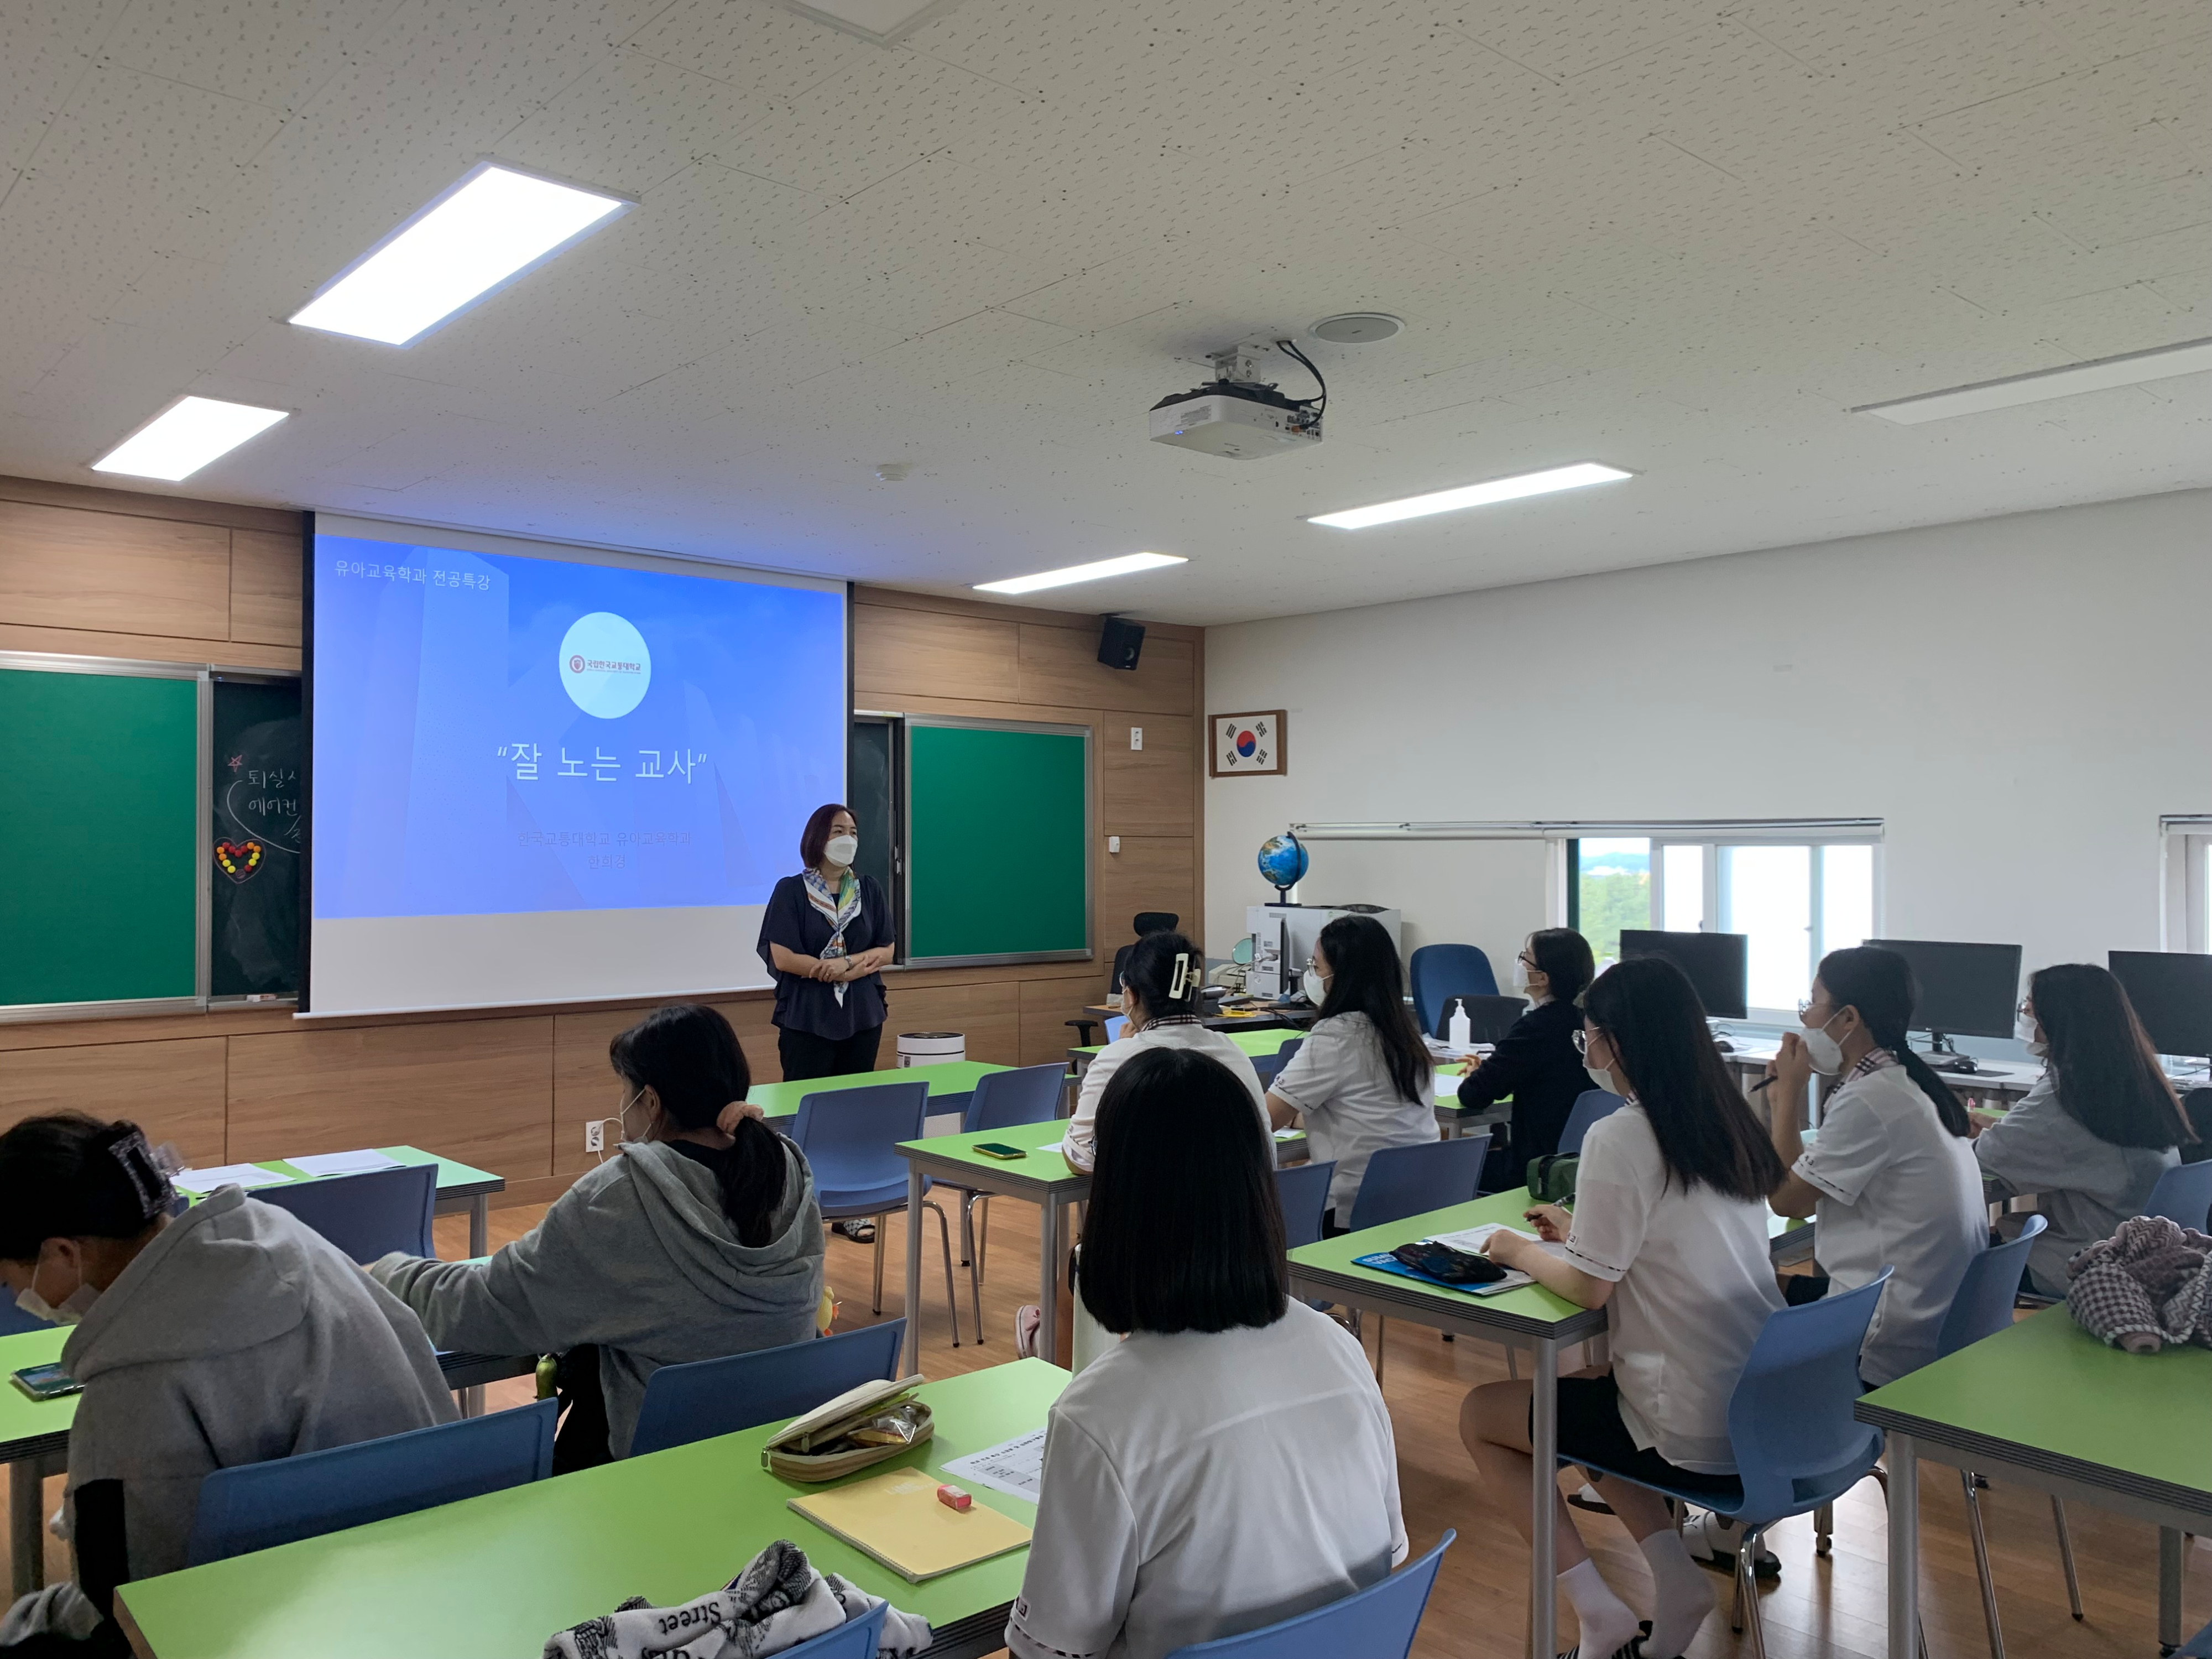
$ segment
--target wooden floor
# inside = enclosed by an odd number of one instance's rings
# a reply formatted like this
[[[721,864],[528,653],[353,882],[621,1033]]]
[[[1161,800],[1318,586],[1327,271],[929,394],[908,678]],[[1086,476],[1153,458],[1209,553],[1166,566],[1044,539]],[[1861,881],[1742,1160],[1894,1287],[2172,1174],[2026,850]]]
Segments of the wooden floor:
[[[1519,1659],[1524,1648],[1527,1565],[1526,1547],[1488,1499],[1455,1432],[1458,1404],[1469,1386],[1505,1375],[1502,1354],[1466,1339],[1447,1345],[1433,1332],[1395,1321],[1388,1327],[1385,1391],[1396,1430],[1405,1519],[1417,1553],[1450,1527],[1459,1538],[1444,1561],[1414,1653],[1420,1659]],[[2076,1504],[2069,1510],[2087,1616],[2071,1621],[2045,1498],[1999,1486],[1983,1494],[2009,1659],[2155,1659],[2155,1531],[2149,1526]],[[1830,1654],[1880,1659],[1884,1651],[1885,1521],[1880,1488],[1867,1481],[1838,1506],[1832,1557],[1815,1559],[1809,1521],[1784,1522],[1771,1537],[1783,1576],[1761,1595],[1768,1653],[1775,1659]],[[1004,1200],[993,1205],[982,1304],[986,1342],[975,1344],[964,1269],[956,1268],[962,1303],[960,1347],[951,1346],[933,1218],[926,1217],[921,1369],[932,1377],[955,1375],[1012,1359],[1014,1308],[1036,1297],[1036,1210]],[[1956,1474],[1929,1463],[1923,1466],[1923,1612],[1931,1659],[1980,1659],[1988,1650]],[[840,1329],[871,1323],[872,1250],[832,1235],[829,1279],[841,1299]],[[1648,1586],[1639,1553],[1610,1518],[1578,1516],[1609,1582],[1634,1606]],[[2212,1543],[2198,1539],[2186,1553],[2185,1632],[2212,1620]],[[1714,1576],[1724,1604],[1690,1650],[1693,1659],[1730,1659],[1749,1642],[1731,1633],[1725,1615],[1726,1579]],[[897,1316],[903,1281],[903,1218],[893,1219],[885,1272],[885,1316]],[[520,1206],[491,1212],[494,1247],[520,1237],[544,1212]],[[447,1217],[438,1223],[441,1254],[465,1254],[465,1222]],[[487,1391],[493,1407],[526,1402],[532,1385],[517,1380]],[[48,1540],[49,1579],[68,1571],[64,1547]],[[1560,1645],[1572,1644],[1573,1616],[1562,1601]],[[59,1503],[59,1480],[47,1486],[48,1510]]]

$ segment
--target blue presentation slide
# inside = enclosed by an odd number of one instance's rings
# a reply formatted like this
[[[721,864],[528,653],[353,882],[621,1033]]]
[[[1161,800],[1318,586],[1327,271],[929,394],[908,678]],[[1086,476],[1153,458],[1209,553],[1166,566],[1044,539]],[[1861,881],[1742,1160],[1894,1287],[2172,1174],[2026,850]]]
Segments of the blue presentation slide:
[[[798,867],[797,838],[810,811],[843,793],[847,737],[846,605],[842,592],[320,534],[314,544],[313,915],[326,919],[763,904],[777,877]]]

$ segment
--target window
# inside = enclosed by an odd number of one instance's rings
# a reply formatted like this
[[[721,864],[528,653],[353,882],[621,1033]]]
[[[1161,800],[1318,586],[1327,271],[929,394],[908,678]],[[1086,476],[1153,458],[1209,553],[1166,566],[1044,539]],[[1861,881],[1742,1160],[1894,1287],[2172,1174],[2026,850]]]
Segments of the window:
[[[2169,951],[2203,953],[2212,951],[2212,819],[2192,817],[2162,819],[2165,901],[2161,948]]]
[[[1877,862],[1874,841],[1685,841],[1670,838],[1584,838],[1568,842],[1571,924],[1585,934],[1601,963],[1618,958],[1622,928],[1736,933],[1747,936],[1747,1000],[1753,1019],[1793,1021],[1796,1005],[1808,994],[1820,958],[1832,950],[1858,945],[1878,931]]]

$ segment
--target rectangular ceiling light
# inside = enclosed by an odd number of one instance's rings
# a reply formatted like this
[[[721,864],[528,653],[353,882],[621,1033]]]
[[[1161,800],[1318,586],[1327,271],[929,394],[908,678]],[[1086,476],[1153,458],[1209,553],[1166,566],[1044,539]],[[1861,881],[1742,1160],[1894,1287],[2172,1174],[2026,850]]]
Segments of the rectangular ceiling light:
[[[2212,370],[2212,337],[1853,408],[1850,412],[1870,414],[1899,424],[1915,424]]]
[[[1623,479],[1635,476],[1627,471],[1598,463],[1582,463],[1310,518],[1310,523],[1334,527],[1356,529]]]
[[[1053,587],[1187,562],[1185,557],[1154,552],[1140,552],[1102,561],[995,581],[975,584],[976,591],[1008,594],[1024,594]]]
[[[287,417],[288,412],[196,396],[187,396],[175,402],[92,465],[93,471],[178,482]]]
[[[407,345],[478,301],[487,297],[635,205],[634,200],[611,192],[580,188],[495,163],[484,161],[337,276],[289,319],[294,325],[394,345]]]

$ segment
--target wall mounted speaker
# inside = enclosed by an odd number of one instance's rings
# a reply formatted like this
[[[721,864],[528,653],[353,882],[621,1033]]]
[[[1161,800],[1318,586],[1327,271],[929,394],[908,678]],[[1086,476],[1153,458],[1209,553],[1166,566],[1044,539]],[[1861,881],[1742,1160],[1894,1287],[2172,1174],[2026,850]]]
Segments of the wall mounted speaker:
[[[1144,625],[1115,617],[1102,618],[1102,632],[1097,660],[1109,667],[1122,670],[1133,670],[1137,667],[1146,633]]]

